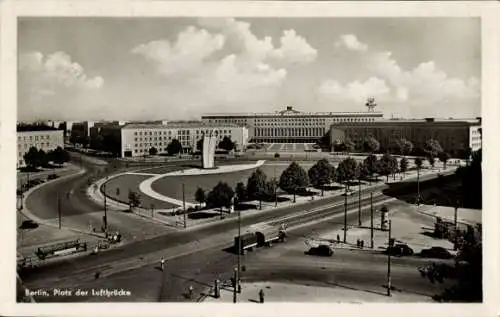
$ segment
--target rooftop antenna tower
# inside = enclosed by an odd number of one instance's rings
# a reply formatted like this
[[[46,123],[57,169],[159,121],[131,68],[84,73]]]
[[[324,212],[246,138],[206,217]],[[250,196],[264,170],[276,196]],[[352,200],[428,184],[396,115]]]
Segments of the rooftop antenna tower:
[[[374,112],[374,108],[378,105],[375,102],[375,98],[371,97],[369,99],[368,97],[366,104],[364,105],[368,108],[368,112]]]

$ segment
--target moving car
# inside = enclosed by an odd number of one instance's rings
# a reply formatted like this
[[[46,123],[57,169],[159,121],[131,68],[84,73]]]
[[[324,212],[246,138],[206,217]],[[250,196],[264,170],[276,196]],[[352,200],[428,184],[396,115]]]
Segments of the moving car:
[[[423,257],[433,258],[448,259],[453,257],[453,256],[449,251],[442,247],[432,247],[428,249],[423,249],[420,254]]]
[[[354,194],[355,192],[351,190],[349,190],[345,192],[341,195],[346,196],[350,196]]]
[[[414,251],[406,244],[403,243],[399,244],[395,244],[394,246],[386,248],[386,252],[396,256],[409,256],[414,254]]]
[[[318,245],[320,246],[310,248],[306,253],[307,255],[326,256],[332,256],[334,253],[331,247],[327,245]]]

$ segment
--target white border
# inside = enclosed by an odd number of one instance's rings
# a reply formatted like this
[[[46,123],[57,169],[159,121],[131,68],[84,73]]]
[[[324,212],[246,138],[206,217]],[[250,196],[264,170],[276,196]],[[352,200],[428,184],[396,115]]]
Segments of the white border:
[[[484,304],[372,304],[355,305],[345,304],[297,304],[293,303],[256,305],[252,304],[179,304],[175,303],[147,304],[15,304],[15,239],[16,233],[14,225],[3,225],[0,231],[1,241],[11,241],[8,255],[3,248],[0,254],[0,315],[101,316],[109,315],[130,316],[142,315],[161,316],[171,315],[180,316],[211,315],[266,316],[271,315],[302,316],[307,315],[322,316],[371,315],[378,313],[387,316],[481,316],[499,316],[500,311],[498,307],[499,289],[499,256],[498,252],[500,208],[498,203],[500,174],[498,149],[500,92],[498,78],[500,74],[499,61],[500,56],[498,27],[500,18],[498,3],[493,1],[421,2],[273,2],[231,2],[223,1],[216,2],[202,1],[171,2],[135,1],[9,1],[1,3],[0,32],[0,80],[0,173],[1,177],[0,188],[2,223],[15,224],[15,201],[13,193],[16,186],[15,159],[15,135],[17,76],[16,72],[17,50],[17,16],[26,16],[164,17],[173,16],[300,17],[423,17],[478,16],[482,18],[482,107],[484,148],[483,153],[484,171],[483,188],[484,206],[483,210],[484,246]]]

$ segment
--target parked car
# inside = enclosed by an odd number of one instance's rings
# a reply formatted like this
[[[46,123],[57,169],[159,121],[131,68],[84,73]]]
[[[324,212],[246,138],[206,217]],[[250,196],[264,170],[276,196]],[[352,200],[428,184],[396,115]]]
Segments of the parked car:
[[[345,192],[341,195],[346,196],[350,196],[354,194],[355,192],[351,190],[349,190]]]
[[[47,180],[53,180],[58,178],[59,176],[55,174],[49,174],[47,178]]]
[[[334,253],[331,247],[327,245],[318,245],[320,246],[310,248],[310,249],[305,253],[309,255],[324,256],[332,256]]]
[[[420,254],[423,257],[433,258],[448,259],[453,257],[453,256],[449,251],[442,247],[432,247],[428,249],[423,249]]]
[[[395,244],[395,245],[386,249],[386,252],[396,256],[409,256],[414,254],[414,251],[406,244]]]

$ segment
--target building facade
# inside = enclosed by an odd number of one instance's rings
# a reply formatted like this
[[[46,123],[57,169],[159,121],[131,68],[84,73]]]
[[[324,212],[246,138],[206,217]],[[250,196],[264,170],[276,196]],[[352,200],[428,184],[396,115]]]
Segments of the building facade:
[[[247,128],[249,133],[249,142],[256,142],[279,143],[313,143],[317,141],[328,132],[332,124],[341,122],[352,123],[369,123],[382,119],[383,113],[370,111],[366,112],[320,112],[310,113],[297,111],[291,107],[286,107],[286,109],[272,113],[262,113],[206,114],[202,116],[202,121],[211,124],[233,124]]]
[[[17,168],[26,166],[24,159],[24,155],[28,152],[31,147],[35,147],[39,150],[42,150],[46,152],[54,150],[58,147],[64,148],[64,130],[57,130],[52,130],[28,131],[17,131]]]
[[[236,143],[237,150],[245,147],[248,143],[248,130],[247,128],[229,124],[207,124],[200,122],[185,122],[181,123],[169,123],[165,125],[157,124],[133,124],[125,125],[121,130],[121,157],[131,157],[149,155],[149,150],[153,147],[157,150],[159,154],[166,153],[168,144],[175,138],[181,143],[183,149],[182,153],[188,153],[196,151],[196,143],[202,138],[204,134],[209,135],[211,132],[216,138],[218,143],[226,136]]]
[[[481,124],[481,118],[463,120],[455,119],[440,119],[429,118],[425,119],[402,120],[398,119],[364,123],[356,122],[347,123],[347,122],[333,124],[331,127],[331,138],[332,148],[341,143],[347,138],[351,139],[355,144],[360,145],[367,137],[374,137],[380,144],[380,152],[388,151],[398,151],[397,141],[403,138],[408,140],[413,143],[416,154],[420,155],[425,146],[425,144],[429,139],[433,139],[437,140],[445,152],[447,152],[454,157],[464,157],[467,149],[471,148],[474,152],[482,147]]]

